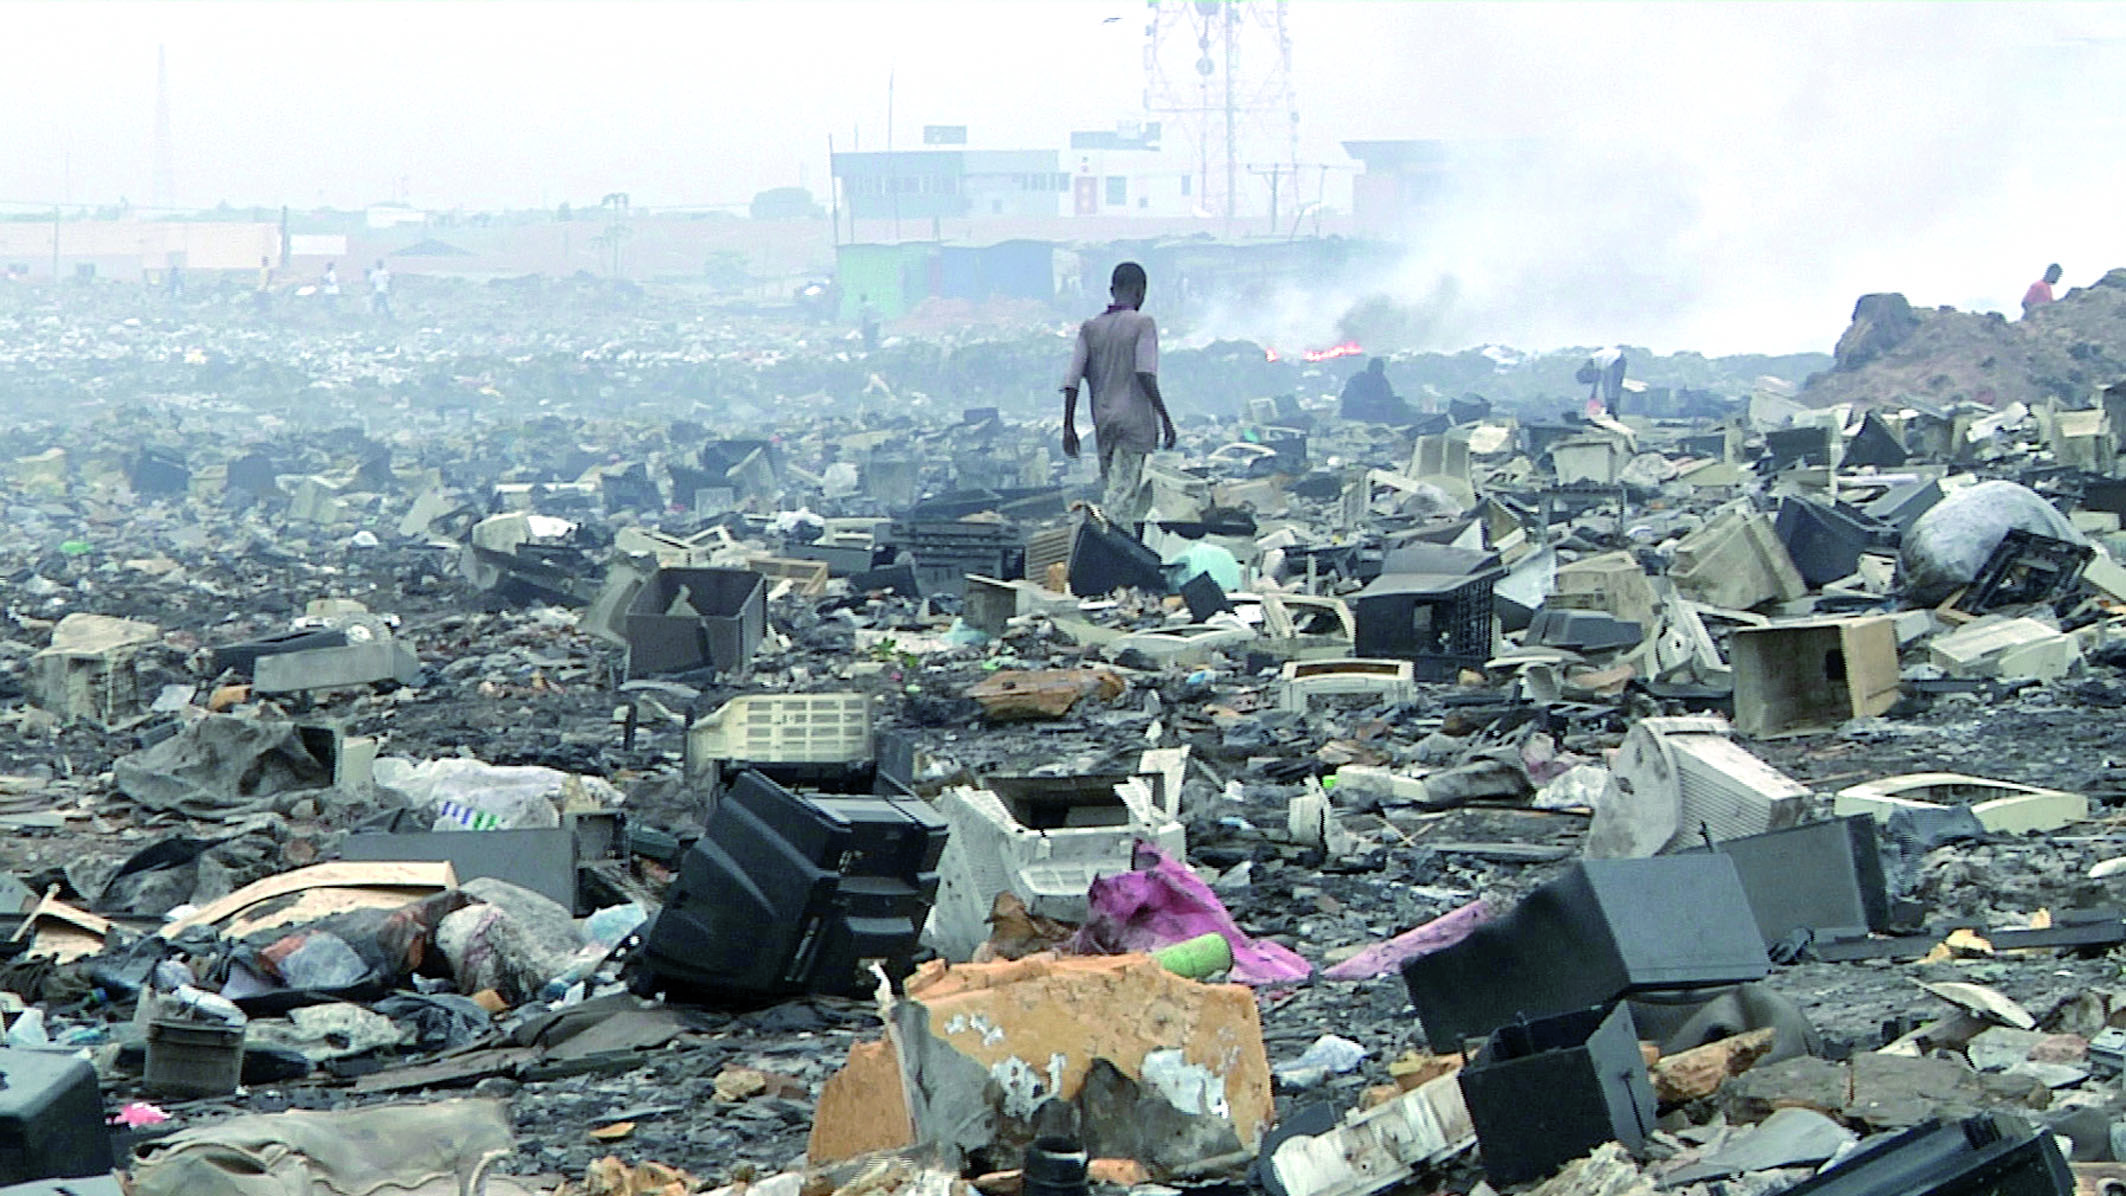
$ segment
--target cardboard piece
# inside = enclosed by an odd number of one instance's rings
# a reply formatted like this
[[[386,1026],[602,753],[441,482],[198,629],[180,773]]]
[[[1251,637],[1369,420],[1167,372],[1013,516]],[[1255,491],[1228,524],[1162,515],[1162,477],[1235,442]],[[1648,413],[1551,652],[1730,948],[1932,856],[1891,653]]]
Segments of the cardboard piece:
[[[30,956],[48,958],[63,964],[101,953],[113,924],[107,920],[75,908],[57,900],[54,893],[48,893],[25,917],[13,937],[31,936]]]
[[[315,865],[259,880],[198,909],[186,917],[167,922],[158,933],[169,940],[190,927],[221,924],[262,903],[295,894],[321,889],[380,890],[400,905],[457,886],[457,879],[448,862],[341,862]]]

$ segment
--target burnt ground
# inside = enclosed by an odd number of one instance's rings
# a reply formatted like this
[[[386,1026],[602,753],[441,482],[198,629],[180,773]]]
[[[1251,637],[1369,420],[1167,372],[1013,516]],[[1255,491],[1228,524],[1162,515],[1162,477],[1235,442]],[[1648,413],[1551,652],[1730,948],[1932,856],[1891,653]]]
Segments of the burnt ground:
[[[203,702],[213,684],[207,650],[282,629],[313,597],[353,598],[395,617],[425,667],[418,686],[248,709],[323,717],[382,740],[385,753],[551,766],[612,780],[637,824],[684,834],[699,827],[702,799],[680,777],[681,720],[648,719],[626,745],[612,652],[551,611],[498,607],[457,575],[454,557],[391,530],[419,488],[405,481],[331,531],[289,520],[286,504],[129,501],[87,483],[67,497],[9,484],[0,543],[0,778],[0,864],[37,891],[89,892],[140,849],[179,835],[218,840],[188,897],[204,901],[263,876],[333,856],[339,837],[382,805],[374,796],[317,791],[282,795],[260,816],[199,824],[141,810],[112,789],[111,768],[159,718],[60,727],[25,701],[25,665],[63,614],[85,611],[148,620],[165,633],[141,666],[143,699],[178,685]],[[265,444],[294,472],[353,466],[352,452],[383,442],[464,494],[504,481],[573,476],[584,460],[637,459],[784,422],[796,455],[819,468],[823,436],[795,425],[831,422],[867,372],[831,335],[787,338],[772,370],[744,364],[762,330],[711,329],[716,317],[664,322],[655,311],[557,282],[536,312],[486,293],[429,296],[461,325],[399,336],[218,326],[158,317],[125,331],[110,312],[77,329],[44,310],[0,312],[17,350],[0,377],[41,397],[40,418],[73,404],[83,425],[8,428],[0,459],[70,445],[79,481],[110,474],[143,441],[184,444],[200,462]],[[1519,745],[1535,726],[1590,761],[1656,705],[1643,696],[1543,713],[1495,692],[1432,685],[1401,706],[1327,701],[1303,718],[1275,713],[1267,677],[1228,659],[1206,669],[1129,670],[1125,697],[1050,723],[987,727],[958,693],[993,667],[1074,664],[1089,655],[1045,623],[989,647],[902,654],[859,647],[858,629],[913,641],[948,625],[904,601],[779,601],[770,620],[790,645],[756,661],[753,687],[874,692],[932,761],[930,784],[967,772],[1094,769],[1153,745],[1194,749],[1184,800],[1193,863],[1213,875],[1240,925],[1324,963],[1482,897],[1503,908],[1566,865],[1501,862],[1453,845],[1504,842],[1575,851],[1587,825],[1582,815],[1483,806],[1434,812],[1343,807],[1368,846],[1333,860],[1289,841],[1285,809],[1306,776],[1346,762],[1446,766],[1475,748]],[[2039,912],[2123,904],[2087,867],[2126,848],[2116,830],[2126,677],[2098,664],[2084,678],[2032,688],[1997,703],[1946,697],[1830,734],[1749,746],[1821,793],[1886,773],[1949,769],[2090,793],[2098,818],[2060,835],[1950,846],[1923,859],[1908,891],[1938,920],[2023,925]],[[822,998],[740,1013],[699,1010],[671,1045],[590,1073],[429,1091],[421,1100],[476,1092],[509,1097],[519,1133],[517,1172],[575,1176],[600,1155],[673,1163],[711,1181],[786,1166],[801,1153],[819,1085],[878,1018],[864,1003]],[[1807,964],[1777,969],[1768,983],[1799,1001],[1834,1049],[1874,1046],[1884,1021],[1935,1010],[1911,981],[1952,976],[1991,984],[2044,1018],[2065,1001],[2120,988],[2117,959],[2043,952],[1945,964]],[[1345,1107],[1421,1037],[1398,978],[1355,983],[1318,981],[1263,993],[1263,1023],[1272,1063],[1295,1058],[1321,1033],[1347,1035],[1372,1051],[1360,1071],[1279,1099]],[[935,347],[899,346],[880,368],[925,387],[901,406],[946,429],[964,403],[1023,388],[1025,360],[1048,366],[1053,345],[1028,341],[961,394]],[[181,1127],[240,1111],[335,1107],[394,1098],[355,1095],[353,1076],[414,1063],[413,1051],[389,1050],[300,1081],[256,1085],[233,1100],[167,1103]],[[117,1045],[131,1008],[62,982],[45,997],[55,1035],[98,1051],[115,1102],[140,1094]],[[732,1065],[793,1077],[792,1094],[719,1101],[714,1080]],[[678,677],[694,694],[668,700],[675,714],[702,713],[737,691],[705,677]],[[2113,309],[2103,294],[2034,322],[2033,330]],[[1408,460],[1407,437],[1358,443],[1384,464]],[[662,872],[638,858],[627,882],[654,896]],[[1186,423],[1199,459],[1230,431]],[[590,1130],[624,1119],[632,1135],[601,1141]],[[373,530],[378,546],[353,547],[353,528]],[[93,359],[99,335],[122,349]]]
[[[1246,862],[1247,881],[1220,885],[1240,924],[1323,963],[1483,896],[1502,906],[1563,869],[1563,862],[1500,863],[1430,844],[1517,842],[1575,848],[1586,827],[1581,815],[1481,806],[1436,812],[1390,811],[1391,829],[1361,813],[1350,822],[1378,844],[1337,861],[1284,840],[1284,806],[1325,758],[1407,762],[1441,725],[1482,740],[1501,724],[1463,713],[1470,691],[1433,686],[1404,706],[1324,703],[1303,720],[1226,711],[1267,700],[1265,679],[1220,669],[1207,689],[1181,675],[1132,674],[1132,691],[1112,707],[1086,707],[1055,723],[986,727],[954,695],[994,658],[1039,666],[1081,657],[1058,633],[1034,631],[996,646],[897,661],[856,683],[890,695],[938,774],[1062,766],[1089,770],[1143,743],[1156,722],[1162,742],[1196,749],[1185,797],[1194,863],[1223,875]],[[470,750],[495,763],[537,763],[608,776],[630,793],[630,817],[682,832],[698,821],[698,797],[677,782],[678,729],[646,724],[633,749],[622,747],[607,650],[540,612],[480,612],[481,597],[411,554],[380,554],[341,584],[400,616],[429,673],[418,688],[361,697],[331,710],[357,730],[385,735],[389,752],[425,757]],[[1952,770],[2088,792],[2102,803],[2098,820],[2062,835],[1943,848],[1927,859],[1914,892],[1935,915],[1984,925],[2025,924],[2035,912],[2115,903],[2117,883],[2084,880],[2089,864],[2126,849],[2113,824],[2113,757],[2126,752],[2126,727],[2107,704],[2120,679],[2100,667],[2092,678],[2035,688],[1995,705],[1960,697],[1824,735],[1751,744],[1769,761],[1824,793],[1858,779],[1908,771]],[[474,1091],[510,1097],[520,1135],[518,1171],[570,1175],[604,1153],[673,1163],[710,1180],[787,1166],[802,1153],[813,1094],[857,1038],[877,1030],[877,1016],[862,1003],[816,999],[743,1014],[701,1013],[696,1031],[623,1071],[526,1082],[488,1080]],[[1994,985],[2041,1016],[2078,994],[2119,984],[2116,960],[2043,953],[1949,964],[1813,963],[1777,969],[1768,983],[1799,1002],[1835,1050],[1872,1048],[1886,1019],[1926,1013],[1932,1003],[1911,982],[1955,977]],[[91,818],[60,832],[26,831],[0,843],[0,859],[29,881],[59,881],[83,859],[116,860],[179,828],[140,818],[98,782],[127,737],[79,729],[6,742],[6,773],[31,776],[63,760],[52,784],[80,794]],[[1318,981],[1264,993],[1263,1019],[1272,1062],[1296,1057],[1320,1033],[1344,1034],[1370,1048],[1368,1064],[1315,1090],[1282,1094],[1280,1102],[1350,1104],[1361,1087],[1386,1081],[1386,1063],[1423,1043],[1398,977],[1363,983]],[[283,817],[242,837],[258,876],[331,852],[334,835],[370,807],[329,797],[311,818]],[[327,1108],[388,1098],[354,1096],[342,1079],[315,1079],[249,1091],[238,1100],[169,1105],[185,1122],[227,1109]],[[99,594],[105,604],[217,640],[260,628],[190,604],[114,587]],[[763,663],[763,675],[799,668],[829,677],[850,653],[804,646],[822,623],[815,608],[785,602],[773,620],[795,646]],[[718,1102],[712,1084],[732,1064],[795,1077],[809,1095]],[[1616,739],[1622,718],[1604,710],[1560,729],[1567,747],[1591,755]],[[870,608],[864,618],[911,633],[922,626],[912,606]],[[586,1130],[616,1119],[636,1124],[625,1140],[594,1141]],[[88,1007],[62,1011],[59,1025],[95,1025],[107,1014]],[[315,580],[284,576],[274,582],[297,594]],[[1225,782],[1238,780],[1244,800],[1228,800]],[[711,687],[699,702],[706,709],[725,696]]]
[[[1086,708],[1059,722],[988,728],[954,695],[993,658],[1040,665],[1080,658],[1063,636],[1031,632],[995,647],[896,661],[856,683],[894,696],[898,717],[940,766],[979,772],[1066,764],[1088,770],[1145,742],[1155,721],[1165,744],[1190,743],[1198,760],[1185,791],[1194,861],[1227,872],[1246,861],[1248,882],[1221,888],[1240,923],[1319,962],[1442,914],[1480,895],[1504,906],[1565,865],[1495,863],[1428,844],[1518,841],[1575,848],[1586,820],[1571,814],[1477,807],[1433,813],[1397,812],[1375,848],[1338,862],[1282,841],[1284,805],[1300,788],[1292,772],[1326,769],[1321,757],[1405,762],[1436,727],[1450,724],[1480,740],[1495,726],[1447,706],[1471,695],[1437,686],[1405,706],[1323,703],[1304,720],[1228,711],[1267,700],[1265,679],[1221,670],[1208,687],[1171,675],[1134,674],[1133,690],[1114,706]],[[243,565],[241,593],[285,596],[285,603],[235,602],[187,588],[103,580],[96,564],[68,562],[53,579],[94,597],[84,606],[149,620],[204,645],[271,630],[301,598],[325,590],[398,614],[428,673],[419,687],[337,703],[328,712],[359,732],[381,734],[388,752],[426,758],[468,750],[494,763],[537,763],[609,777],[630,793],[630,817],[680,832],[698,822],[698,797],[677,782],[678,729],[645,723],[633,748],[622,747],[609,651],[546,613],[482,610],[487,601],[421,550],[378,549],[308,559],[296,552]],[[2115,882],[2084,880],[2089,864],[2126,849],[2111,813],[2120,796],[2113,762],[2126,754],[2118,676],[2100,668],[2094,677],[2031,689],[1996,705],[1960,696],[1825,735],[1752,744],[1767,760],[1824,793],[1868,776],[1945,769],[2088,792],[2101,803],[2099,820],[2066,835],[1944,848],[1926,862],[1916,893],[1936,915],[1987,925],[2025,924],[2034,912],[2116,903]],[[811,1118],[808,1099],[770,1096],[720,1105],[712,1082],[730,1064],[794,1076],[814,1093],[855,1039],[877,1028],[876,1014],[858,1002],[810,1001],[744,1015],[704,1014],[703,1028],[624,1072],[528,1082],[489,1081],[478,1091],[512,1096],[523,1171],[574,1174],[603,1153],[663,1161],[718,1179],[748,1165],[778,1170],[800,1155]],[[2116,962],[2045,954],[1952,964],[1808,964],[1776,970],[1770,984],[1796,999],[1835,1047],[1869,1048],[1886,1020],[1928,1008],[1911,981],[1952,976],[1992,984],[2041,1015],[2078,993],[2118,983]],[[25,831],[0,841],[0,862],[40,889],[90,860],[115,861],[182,828],[138,814],[100,782],[130,736],[79,727],[0,740],[0,770],[76,795],[89,816],[61,831]],[[1385,1063],[1422,1042],[1398,978],[1358,983],[1322,981],[1264,994],[1264,1026],[1272,1061],[1296,1057],[1320,1033],[1342,1033],[1373,1052],[1361,1071],[1283,1100],[1348,1102],[1362,1086],[1386,1080]],[[331,797],[243,836],[227,886],[331,854],[335,834],[371,810],[368,804]],[[760,676],[833,675],[852,655],[831,647],[834,613],[786,601],[774,615],[793,648],[761,662]],[[329,1108],[356,1099],[341,1080],[254,1089],[236,1101],[171,1106],[185,1121],[223,1109]],[[1590,755],[1615,739],[1622,718],[1601,711],[1563,729],[1565,745]],[[911,605],[867,607],[862,620],[908,633],[922,626]],[[592,1123],[633,1120],[633,1136],[610,1144],[587,1136]],[[89,1027],[108,1016],[85,1006],[55,1020]],[[169,681],[198,683],[183,659],[171,661]],[[711,709],[726,693],[710,686],[696,705]],[[1238,780],[1245,800],[1228,801],[1224,782]]]

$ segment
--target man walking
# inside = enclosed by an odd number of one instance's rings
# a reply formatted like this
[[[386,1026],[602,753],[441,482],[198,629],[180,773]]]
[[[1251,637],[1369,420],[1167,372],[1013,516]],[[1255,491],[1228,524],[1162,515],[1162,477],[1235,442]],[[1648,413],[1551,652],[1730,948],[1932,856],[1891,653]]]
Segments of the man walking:
[[[254,298],[254,306],[261,315],[270,312],[272,301],[273,267],[269,256],[262,255]]]
[[[384,260],[379,258],[369,274],[371,313],[389,321],[393,318],[390,300],[391,276]]]
[[[1118,264],[1111,277],[1111,303],[1103,314],[1082,323],[1062,390],[1065,399],[1062,449],[1073,460],[1079,456],[1080,442],[1075,423],[1079,385],[1090,386],[1090,403],[1103,487],[1102,509],[1112,525],[1134,532],[1149,510],[1149,498],[1143,474],[1146,457],[1157,448],[1173,448],[1178,437],[1157,382],[1158,341],[1155,320],[1141,311],[1148,285],[1144,268],[1133,261]]]
[[[880,322],[877,308],[869,300],[868,293],[861,296],[858,311],[861,338],[867,354],[876,352],[879,344]]]

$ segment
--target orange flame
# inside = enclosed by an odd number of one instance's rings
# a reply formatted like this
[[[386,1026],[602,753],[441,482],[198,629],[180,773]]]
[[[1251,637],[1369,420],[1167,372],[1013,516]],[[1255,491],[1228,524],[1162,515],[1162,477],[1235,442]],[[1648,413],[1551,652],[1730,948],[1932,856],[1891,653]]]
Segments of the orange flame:
[[[1326,349],[1304,351],[1301,358],[1307,363],[1318,363],[1358,355],[1365,352],[1356,341],[1347,341]]]

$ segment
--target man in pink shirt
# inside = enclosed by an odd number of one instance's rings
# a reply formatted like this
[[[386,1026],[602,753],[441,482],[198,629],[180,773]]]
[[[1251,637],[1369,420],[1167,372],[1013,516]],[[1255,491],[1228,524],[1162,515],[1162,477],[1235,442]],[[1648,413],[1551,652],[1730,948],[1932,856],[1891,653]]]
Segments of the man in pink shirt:
[[[2054,301],[2053,285],[2061,279],[2062,268],[2056,263],[2047,267],[2042,278],[2031,284],[2021,301],[2023,313],[2027,317],[2035,308]]]
[[[1062,448],[1067,457],[1078,458],[1081,445],[1075,423],[1079,385],[1090,386],[1092,415],[1103,486],[1102,510],[1112,525],[1133,531],[1149,511],[1149,494],[1142,475],[1147,456],[1157,448],[1173,448],[1178,438],[1157,383],[1158,342],[1155,321],[1140,310],[1147,291],[1147,277],[1140,264],[1125,261],[1116,267],[1111,278],[1111,304],[1103,314],[1082,323],[1062,390],[1065,400]]]

